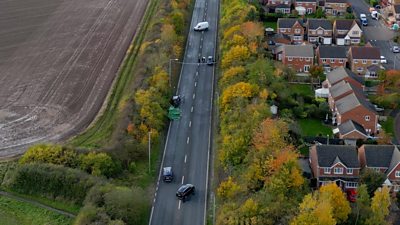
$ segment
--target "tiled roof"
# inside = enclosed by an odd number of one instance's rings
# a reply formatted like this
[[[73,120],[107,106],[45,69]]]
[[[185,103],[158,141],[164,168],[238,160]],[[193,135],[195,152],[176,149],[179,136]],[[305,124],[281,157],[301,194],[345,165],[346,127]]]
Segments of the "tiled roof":
[[[375,110],[372,104],[365,99],[365,97],[363,97],[359,96],[354,93],[352,93],[336,101],[335,104],[337,109],[340,114],[343,114],[361,105],[370,111],[375,113]]]
[[[349,1],[345,0],[324,0],[328,3],[346,3]]]
[[[313,46],[311,45],[284,45],[284,48],[285,56],[290,56],[299,57],[297,56],[304,57],[313,57],[314,55]]]
[[[315,3],[318,1],[316,0],[294,0],[297,2],[310,2]]]
[[[346,122],[339,125],[338,128],[341,135],[344,135],[354,131],[358,131],[359,132],[365,136],[367,137],[367,133],[366,133],[364,128],[359,124],[356,122],[352,120],[351,120],[346,121]]]
[[[338,19],[335,21],[336,27],[336,29],[341,30],[350,30],[354,22],[354,20],[346,19]]]
[[[318,48],[320,58],[347,58],[346,55],[346,48],[343,46],[334,46],[320,45]]]
[[[395,6],[394,4],[394,11],[396,14],[400,14],[400,4],[396,4]]]
[[[380,49],[376,47],[362,46],[352,46],[350,49],[351,54],[353,59],[367,59],[380,60]]]
[[[327,79],[329,82],[329,83],[333,84],[348,77],[349,77],[362,84],[363,82],[362,78],[361,78],[348,69],[343,67],[338,67],[327,74]]]
[[[276,5],[275,8],[275,9],[278,8],[290,8],[290,5],[286,4],[278,4],[280,5]]]
[[[359,168],[360,166],[358,158],[357,151],[355,146],[335,145],[316,145],[316,148],[318,160],[318,165],[321,167],[330,167],[334,165],[334,162],[337,162],[338,160],[347,167],[350,168]]]
[[[365,152],[366,166],[369,167],[384,167],[389,168],[391,163],[394,150],[398,151],[397,150],[395,145],[364,145]]]
[[[325,19],[308,19],[308,25],[309,29],[315,30],[316,29],[319,27],[320,27],[326,30],[332,30],[332,24],[329,20]]]
[[[290,18],[278,18],[277,24],[278,28],[292,28],[296,21],[298,21],[302,26],[302,20]]]

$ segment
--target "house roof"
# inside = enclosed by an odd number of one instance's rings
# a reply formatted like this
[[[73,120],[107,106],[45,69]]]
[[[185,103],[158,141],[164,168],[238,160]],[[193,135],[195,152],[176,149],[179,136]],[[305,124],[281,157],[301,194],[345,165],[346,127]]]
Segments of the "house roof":
[[[358,158],[357,151],[355,146],[337,145],[316,145],[316,149],[318,161],[318,165],[321,167],[330,167],[334,165],[335,163],[340,162],[349,168],[359,168],[360,166]]]
[[[313,57],[314,55],[313,46],[308,44],[306,45],[283,45],[284,47],[285,56],[290,56],[299,57],[297,56],[304,57]]]
[[[394,7],[394,11],[396,14],[400,14],[400,4],[397,4],[392,7]]]
[[[365,131],[364,127],[363,127],[358,123],[352,120],[349,120],[339,125],[338,128],[341,135],[345,135],[351,132],[356,131],[357,131],[362,134],[366,137],[367,137],[367,133]]]
[[[277,24],[279,28],[292,28],[296,21],[297,21],[301,24],[299,25],[303,25],[303,24],[302,20],[290,18],[278,18]]]
[[[329,91],[331,95],[334,99],[350,91],[351,91],[361,96],[363,96],[363,91],[357,87],[356,87],[347,81],[346,80],[342,80],[329,88]]]
[[[316,0],[296,0],[296,2],[310,2],[315,3],[318,1]]]
[[[339,19],[335,20],[335,26],[337,30],[350,30],[354,22],[354,20],[350,19]]]
[[[368,46],[353,46],[349,48],[353,59],[369,59],[380,60],[380,49],[376,47]]]
[[[346,48],[343,46],[334,46],[320,45],[318,48],[320,58],[347,58],[346,55]]]
[[[369,167],[384,167],[389,168],[391,164],[393,156],[393,154],[396,149],[397,153],[398,151],[395,145],[364,145],[365,153],[366,166]]]
[[[346,78],[349,77],[358,82],[361,84],[363,83],[363,82],[362,78],[358,76],[348,69],[343,67],[338,67],[327,74],[327,80],[332,84],[337,83],[337,82]]]
[[[332,24],[329,20],[325,19],[308,19],[308,28],[314,30],[320,27],[326,30],[332,30]]]
[[[371,72],[376,72],[381,69],[379,66],[375,65],[371,65],[367,67],[367,70]]]
[[[290,5],[286,4],[279,4],[275,6],[275,9],[280,8],[290,8]]]
[[[275,34],[269,39],[275,42],[276,43],[283,43],[290,44],[291,41],[290,36],[289,36],[285,34],[279,33],[281,34]]]
[[[400,160],[400,152],[397,147],[396,147],[393,152],[392,158],[389,166],[388,173],[390,173],[396,166],[397,165],[399,164]]]
[[[324,0],[328,3],[346,3],[349,1],[345,0]]]
[[[363,97],[359,96],[354,93],[352,93],[348,95],[342,98],[341,98],[335,102],[336,107],[339,113],[342,114],[347,112],[361,105],[370,111],[375,113],[375,111],[374,106]]]

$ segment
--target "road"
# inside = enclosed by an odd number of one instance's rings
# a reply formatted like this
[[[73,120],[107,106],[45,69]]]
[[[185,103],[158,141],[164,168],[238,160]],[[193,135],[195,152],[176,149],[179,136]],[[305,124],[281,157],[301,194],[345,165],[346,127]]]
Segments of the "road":
[[[207,195],[209,160],[211,144],[211,132],[214,76],[214,67],[198,62],[199,57],[215,56],[219,0],[196,0],[191,23],[192,29],[198,22],[209,21],[209,31],[197,32],[190,29],[181,73],[177,93],[185,98],[181,105],[182,117],[178,120],[170,123],[169,129],[160,170],[160,175],[157,184],[149,225],[204,225],[206,221]],[[188,183],[195,184],[196,194],[184,203],[176,198],[175,194],[180,185]],[[161,169],[168,166],[172,166],[175,177],[173,183],[164,183],[161,178]]]
[[[7,0],[0,2],[0,157],[7,157],[22,154],[29,145],[39,142],[59,141],[77,134],[90,124],[99,111],[109,90],[132,39],[138,27],[146,8],[148,0]]]
[[[369,12],[369,5],[363,0],[349,0],[349,2],[352,6],[353,9],[356,14],[358,19],[360,14],[363,13],[367,15],[368,21],[368,26],[364,26],[362,27],[364,34],[365,40],[370,42],[374,46],[379,47],[381,51],[381,55],[385,56],[388,62],[388,63],[382,65],[387,69],[400,69],[400,54],[393,53],[390,49],[396,44],[392,41],[395,34],[395,32],[391,30],[386,26],[382,20],[377,21],[372,19]]]

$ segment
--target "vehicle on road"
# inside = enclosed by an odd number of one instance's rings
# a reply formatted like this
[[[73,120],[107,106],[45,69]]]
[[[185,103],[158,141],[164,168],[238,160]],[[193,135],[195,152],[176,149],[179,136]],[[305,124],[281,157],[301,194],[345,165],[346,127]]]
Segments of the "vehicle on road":
[[[195,193],[195,188],[193,184],[186,184],[184,185],[183,185],[177,190],[176,195],[178,198],[178,199],[183,201],[184,203],[186,199],[192,195],[196,194]]]
[[[378,20],[379,16],[379,13],[378,12],[374,10],[374,11],[371,12],[371,18],[377,20]]]
[[[399,46],[393,46],[392,48],[392,52],[395,53],[399,53],[400,51],[400,50]]]
[[[207,65],[213,65],[214,63],[213,56],[208,56],[207,61]]]
[[[380,60],[382,64],[387,64],[387,60],[386,60],[385,56],[380,56]]]
[[[209,23],[207,22],[201,22],[197,24],[194,28],[195,31],[200,31],[207,30],[209,27]]]
[[[180,106],[181,102],[181,97],[178,95],[174,95],[176,96],[172,96],[172,98],[170,100],[170,104],[174,107],[176,108]]]
[[[163,181],[166,182],[172,182],[173,180],[173,176],[172,167],[164,167],[163,170]]]
[[[368,25],[368,21],[366,15],[364,14],[360,14],[360,19],[363,26],[367,26]]]

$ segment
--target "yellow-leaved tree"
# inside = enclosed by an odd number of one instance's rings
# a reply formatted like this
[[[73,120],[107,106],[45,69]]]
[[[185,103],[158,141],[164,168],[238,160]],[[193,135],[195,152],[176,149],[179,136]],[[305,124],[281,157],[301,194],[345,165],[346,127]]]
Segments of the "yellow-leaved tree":
[[[223,56],[221,65],[223,69],[227,68],[231,66],[240,66],[246,60],[250,57],[250,52],[248,47],[243,45],[236,45],[229,49]]]
[[[320,200],[325,199],[329,201],[333,209],[333,216],[338,223],[342,223],[348,220],[348,216],[351,212],[351,209],[349,203],[346,198],[345,193],[334,183],[332,183],[322,186],[319,191],[320,193]]]
[[[316,195],[309,194],[304,197],[303,201],[300,205],[300,211],[298,215],[291,221],[290,225],[335,225],[336,221],[333,217],[333,209],[330,203],[327,199],[318,199],[318,193],[314,194]]]
[[[245,82],[240,82],[226,88],[223,92],[221,98],[221,108],[224,111],[228,108],[230,103],[235,99],[239,98],[244,99],[248,99],[254,96],[258,93],[258,87],[255,85],[250,84]]]
[[[228,179],[220,183],[220,184],[217,190],[217,193],[220,198],[224,200],[231,199],[236,196],[239,192],[240,190],[240,186],[235,182],[231,176],[229,176]]]
[[[366,224],[371,225],[382,225],[389,224],[385,221],[385,217],[389,214],[390,199],[389,190],[385,185],[383,188],[378,188],[375,192],[371,202],[371,214],[369,218],[367,219]]]

